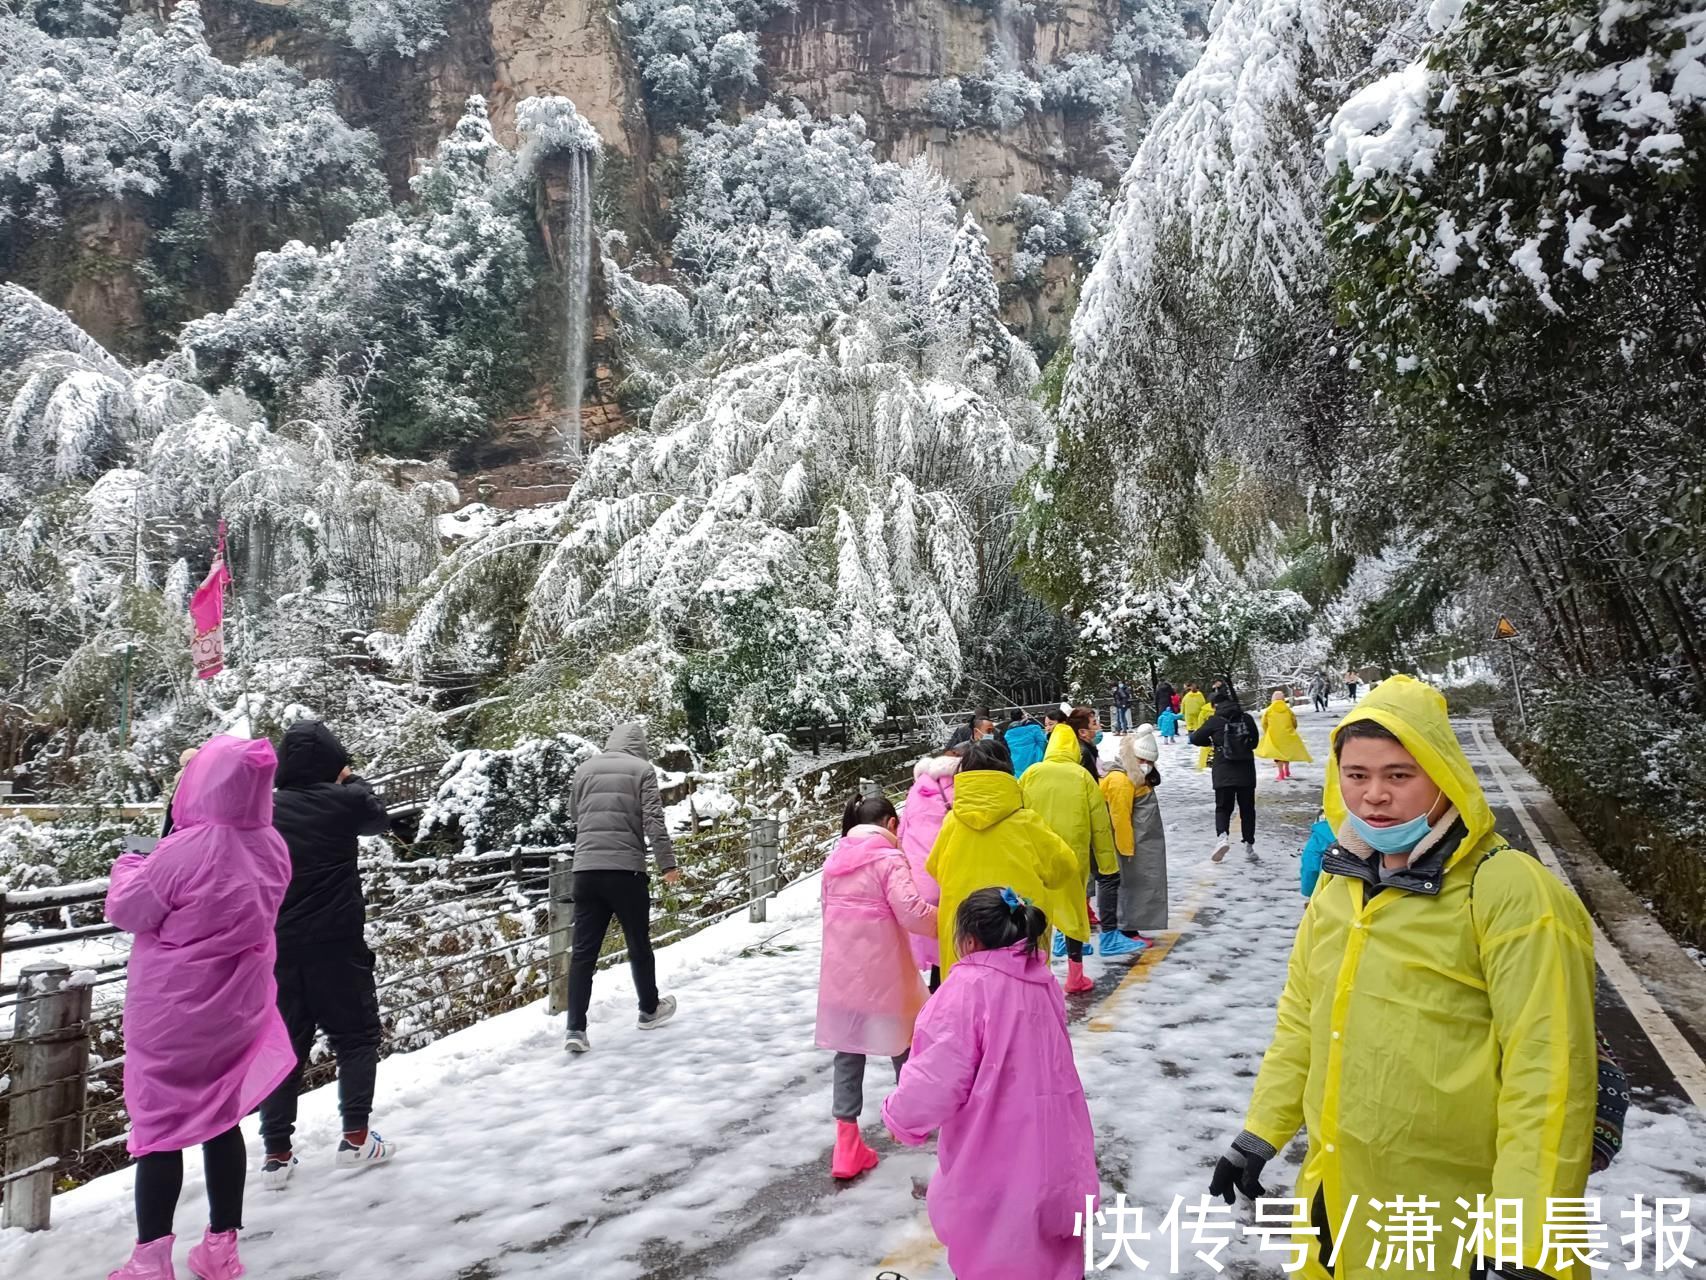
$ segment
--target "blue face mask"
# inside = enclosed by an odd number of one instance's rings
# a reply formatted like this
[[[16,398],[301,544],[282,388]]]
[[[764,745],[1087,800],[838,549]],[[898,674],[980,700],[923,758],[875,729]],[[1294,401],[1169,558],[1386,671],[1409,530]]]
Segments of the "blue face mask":
[[[1407,822],[1383,827],[1377,827],[1367,823],[1352,812],[1347,817],[1353,830],[1375,850],[1384,854],[1409,853],[1429,833],[1431,826],[1427,812],[1420,815]]]
[[[1099,731],[1095,735],[1093,739],[1093,744],[1098,745],[1102,743],[1104,737],[1104,733]]]

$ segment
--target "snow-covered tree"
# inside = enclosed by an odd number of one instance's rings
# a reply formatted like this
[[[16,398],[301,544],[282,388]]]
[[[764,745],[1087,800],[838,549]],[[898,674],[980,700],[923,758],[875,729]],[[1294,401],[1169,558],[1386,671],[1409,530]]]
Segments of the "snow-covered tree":
[[[940,336],[940,356],[960,378],[986,385],[1031,384],[1037,377],[1036,364],[1028,349],[1007,330],[1001,319],[999,290],[989,254],[987,237],[975,219],[967,213],[954,237],[947,261],[930,297],[934,331]]]
[[[699,124],[722,103],[735,103],[758,86],[761,61],[756,32],[772,13],[793,9],[795,0],[701,0],[691,5],[669,0],[624,0],[615,8],[646,88],[647,102],[654,120],[665,127]]]
[[[476,436],[532,382],[531,358],[539,337],[528,311],[544,255],[533,225],[531,176],[491,138],[485,103],[475,95],[457,128],[416,181],[419,200],[413,207],[360,220],[343,239],[322,250],[298,241],[257,257],[253,277],[233,308],[186,325],[182,338],[201,375],[216,385],[235,384],[276,411],[311,382],[327,373],[366,381],[370,440],[409,451]]]
[[[891,199],[877,210],[878,252],[888,278],[901,297],[911,317],[921,329],[929,325],[931,296],[948,262],[955,237],[955,214],[951,188],[922,155],[902,170]]]

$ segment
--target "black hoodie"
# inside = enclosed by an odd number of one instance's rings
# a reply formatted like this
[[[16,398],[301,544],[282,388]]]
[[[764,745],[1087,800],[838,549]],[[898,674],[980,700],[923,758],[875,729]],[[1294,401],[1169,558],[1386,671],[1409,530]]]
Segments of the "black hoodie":
[[[390,824],[385,808],[365,782],[353,775],[340,785],[338,775],[349,762],[348,752],[322,721],[300,721],[287,728],[280,748],[274,799],[274,825],[288,845],[293,874],[276,922],[280,958],[360,948],[364,943],[365,906],[357,862],[359,836],[382,834]]]

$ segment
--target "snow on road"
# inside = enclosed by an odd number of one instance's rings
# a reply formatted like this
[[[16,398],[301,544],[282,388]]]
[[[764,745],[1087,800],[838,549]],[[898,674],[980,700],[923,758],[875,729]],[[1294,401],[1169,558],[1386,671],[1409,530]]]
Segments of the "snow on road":
[[[606,1280],[750,1279],[867,1280],[886,1268],[912,1280],[947,1280],[949,1273],[913,1191],[932,1171],[933,1155],[877,1141],[884,1163],[853,1185],[838,1187],[828,1178],[830,1055],[811,1047],[819,950],[815,880],[793,884],[772,905],[769,924],[731,920],[659,952],[660,981],[682,1001],[677,1021],[653,1033],[637,1031],[626,969],[599,974],[591,1023],[593,1054],[573,1060],[561,1051],[562,1023],[531,1006],[381,1065],[377,1126],[403,1147],[396,1164],[360,1173],[334,1171],[335,1088],[304,1098],[300,1174],[283,1195],[251,1183],[243,1250],[252,1275],[287,1280],[471,1280],[575,1274]],[[1149,1239],[1127,1247],[1149,1270],[1122,1256],[1097,1275],[1217,1274],[1187,1237],[1176,1266],[1158,1222],[1179,1195],[1197,1201],[1214,1160],[1237,1130],[1271,1022],[1301,905],[1295,856],[1318,804],[1321,765],[1299,766],[1297,781],[1262,785],[1257,859],[1210,863],[1212,793],[1191,752],[1174,747],[1161,760],[1175,934],[1141,962],[1089,960],[1098,990],[1071,1002],[1075,1048],[1095,1123],[1105,1196],[1144,1206]],[[1589,1185],[1608,1227],[1608,1259],[1629,1256],[1616,1242],[1633,1195],[1694,1197],[1695,1256],[1706,1254],[1706,1121],[1662,1085],[1639,1080],[1622,1157]],[[130,1176],[121,1172],[57,1199],[50,1233],[0,1233],[0,1274],[32,1279],[98,1275],[124,1257],[131,1237]],[[1239,1235],[1217,1256],[1227,1275],[1280,1275],[1279,1257]],[[198,1235],[206,1212],[194,1159],[176,1223],[181,1236]],[[885,1062],[867,1073],[867,1134],[878,1133],[877,1104],[893,1081]],[[1302,716],[1305,734],[1320,759],[1334,714]],[[1293,1177],[1299,1143],[1267,1181],[1276,1191]]]

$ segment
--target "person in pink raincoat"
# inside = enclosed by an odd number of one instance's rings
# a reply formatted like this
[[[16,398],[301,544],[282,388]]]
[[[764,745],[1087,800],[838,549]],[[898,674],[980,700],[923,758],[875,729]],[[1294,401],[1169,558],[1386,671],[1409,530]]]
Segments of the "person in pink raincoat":
[[[276,1005],[274,924],[291,874],[288,852],[272,825],[272,785],[277,762],[271,743],[216,736],[186,765],[172,803],[174,828],[149,855],[127,853],[114,864],[104,914],[113,925],[135,935],[129,961],[123,1025],[125,1102],[132,1122],[127,1147],[136,1160],[135,1192],[138,1241],[130,1260],[108,1280],[172,1280],[173,1215],[183,1181],[183,1150],[202,1145],[210,1212],[209,1227],[187,1261],[199,1280],[230,1280],[243,1274],[235,1240],[242,1218],[246,1152],[239,1124],[292,1070],[295,1055]]]
[[[964,754],[964,747],[953,747],[918,761],[914,769],[914,781],[909,791],[900,820],[899,839],[912,871],[914,882],[923,898],[934,907],[941,901],[940,887],[925,869],[928,857],[952,804],[954,775]],[[917,967],[932,970],[930,990],[934,991],[939,982],[939,946],[937,938],[913,936],[909,941]]]
[[[867,1054],[891,1057],[898,1077],[911,1045],[914,1022],[928,995],[909,945],[909,935],[935,935],[937,910],[920,893],[898,840],[899,815],[885,796],[854,797],[844,810],[843,835],[822,871],[823,936],[816,1032],[816,1046],[835,1051],[833,1105],[838,1130],[830,1168],[835,1178],[850,1178],[876,1165],[878,1157],[861,1138],[858,1121],[863,1109],[863,1080]]]
[[[917,1021],[911,1058],[882,1109],[883,1122],[898,1141],[916,1147],[939,1129],[938,1169],[927,1194],[929,1218],[958,1280],[1081,1280],[1086,1270],[1084,1240],[1074,1230],[1100,1190],[1092,1127],[1068,1036],[1064,999],[1037,944],[1050,926],[1043,912],[1006,889],[984,888],[965,897],[955,918],[958,960]]]

